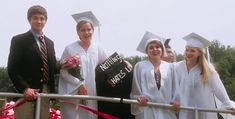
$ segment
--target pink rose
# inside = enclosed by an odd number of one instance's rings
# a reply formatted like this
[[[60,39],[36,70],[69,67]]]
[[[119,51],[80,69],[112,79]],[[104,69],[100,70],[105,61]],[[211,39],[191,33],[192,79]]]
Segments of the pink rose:
[[[68,73],[82,81],[85,79],[81,76],[80,71],[80,57],[78,55],[74,55],[74,56],[69,57],[63,60],[63,63],[67,65],[68,65],[69,69],[67,69],[68,71]]]
[[[69,57],[64,60],[64,63],[68,64],[69,66],[73,68],[79,66],[80,62],[80,57],[78,55],[74,55],[76,56]]]

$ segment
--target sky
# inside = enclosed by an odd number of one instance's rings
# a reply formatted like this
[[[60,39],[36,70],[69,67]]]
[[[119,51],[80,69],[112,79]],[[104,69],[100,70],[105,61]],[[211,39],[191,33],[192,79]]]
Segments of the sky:
[[[48,20],[43,33],[54,41],[56,56],[60,58],[66,45],[79,40],[76,31],[76,22],[72,19],[71,15],[77,13],[87,11],[92,11],[100,22],[101,23],[100,32],[100,39],[96,28],[93,40],[101,43],[104,48],[109,55],[115,52],[122,54],[126,57],[139,55],[140,56],[144,55],[135,50],[137,46],[146,31],[149,31],[163,38],[171,38],[170,46],[179,54],[183,54],[185,42],[182,38],[188,34],[194,32],[199,34],[211,41],[217,39],[224,45],[229,45],[233,47],[235,46],[235,6],[235,0],[49,0],[6,0],[1,2],[0,9],[0,34],[1,38],[0,49],[0,67],[6,67],[9,51],[11,38],[15,35],[26,32],[31,28],[27,20],[27,9],[33,5],[40,5],[46,8],[48,13]]]

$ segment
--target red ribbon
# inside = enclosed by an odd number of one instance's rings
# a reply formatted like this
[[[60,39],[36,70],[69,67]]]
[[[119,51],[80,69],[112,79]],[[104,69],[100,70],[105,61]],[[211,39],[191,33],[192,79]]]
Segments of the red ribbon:
[[[15,114],[11,115],[0,116],[0,119],[14,119],[14,115]]]
[[[20,106],[26,102],[26,100],[22,98],[23,99],[19,99],[14,105],[11,105],[7,107],[0,109],[0,112],[2,112],[12,109],[14,109]],[[14,114],[10,115],[8,115],[0,116],[0,119],[14,119]]]
[[[28,102],[26,100],[22,98],[23,99],[19,99],[15,104],[5,108],[1,109],[0,108],[0,112],[6,111],[7,110],[14,109],[20,106],[26,102]]]
[[[89,106],[86,106],[79,104],[72,103],[68,101],[63,100],[62,102],[62,100],[59,102],[70,104],[75,106],[79,106],[81,108],[91,112],[103,118],[108,119],[119,119],[121,118],[112,115],[101,112],[98,111],[88,107]]]
[[[78,106],[81,108],[91,112],[98,115],[99,116],[106,119],[120,119],[120,118],[109,114],[103,113],[93,109],[86,106],[82,105],[79,104]],[[27,102],[26,100],[22,98],[23,99],[18,100],[15,104],[5,108],[1,109],[0,108],[0,112],[6,111],[7,110],[14,109],[20,106],[26,102]],[[5,116],[0,116],[0,119],[12,119],[10,118],[14,119],[14,115],[7,115]],[[61,102],[74,105],[75,106],[77,106],[78,105],[73,103],[66,101],[61,101]]]
[[[11,109],[15,109],[20,106],[26,102],[28,102],[26,100],[22,98],[23,99],[19,99],[14,105],[11,105],[7,107],[0,109],[0,112],[3,112]],[[52,113],[51,111],[52,115],[50,115],[50,119],[60,119],[61,118],[60,115],[56,114],[56,110],[51,108],[52,109]],[[15,116],[13,113],[12,115],[8,115],[0,116],[0,119],[14,119],[14,115]]]

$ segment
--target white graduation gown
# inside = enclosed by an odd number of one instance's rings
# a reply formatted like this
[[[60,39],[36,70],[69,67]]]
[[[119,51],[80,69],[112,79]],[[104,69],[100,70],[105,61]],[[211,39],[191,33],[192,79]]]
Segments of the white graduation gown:
[[[140,96],[143,95],[147,97],[150,102],[152,102],[168,104],[174,100],[176,92],[176,87],[174,79],[174,74],[173,65],[168,63],[164,61],[161,61],[160,69],[161,75],[161,85],[160,90],[158,90],[154,76],[154,67],[150,61],[146,60],[147,61],[142,61],[136,64],[134,68],[134,73],[132,85],[132,90],[130,95],[132,99],[136,99]],[[136,116],[135,118],[138,119],[177,119],[173,110],[165,109],[157,108],[159,107],[141,106],[136,104],[132,104],[131,106],[131,110],[132,114]]]
[[[92,96],[96,96],[95,74],[95,70],[96,66],[104,61],[107,57],[106,53],[104,51],[100,46],[93,44],[91,44],[87,51],[87,52],[79,45],[79,41],[77,41],[67,46],[64,51],[62,55],[62,60],[68,57],[75,55],[79,55],[80,57],[81,63],[81,67],[80,72],[84,79],[84,81],[81,81],[78,79],[69,74],[68,74],[67,70],[62,69],[60,73],[59,84],[59,94],[67,94],[76,95],[78,91],[79,85],[83,84],[87,87],[88,95]],[[95,119],[98,117],[92,113],[76,107],[76,106],[70,104],[62,103],[61,106],[61,111],[63,119]],[[97,110],[97,101],[92,100],[88,100],[87,106],[96,110]],[[80,104],[78,99],[65,99],[68,101],[76,104]]]
[[[210,70],[209,73],[209,77],[208,82],[204,82],[200,74],[202,72],[201,71],[198,65],[194,66],[189,72],[187,69],[185,60],[182,61],[175,64],[175,68],[177,81],[179,81],[179,86],[180,102],[181,106],[186,106],[204,108],[215,108],[215,103],[214,94],[222,103],[222,107],[227,108],[231,108],[232,104],[222,83],[217,72],[214,70]],[[179,119],[195,119],[195,113],[191,111],[188,111],[182,110],[179,115]],[[217,119],[217,113],[209,113],[199,112],[199,119]]]

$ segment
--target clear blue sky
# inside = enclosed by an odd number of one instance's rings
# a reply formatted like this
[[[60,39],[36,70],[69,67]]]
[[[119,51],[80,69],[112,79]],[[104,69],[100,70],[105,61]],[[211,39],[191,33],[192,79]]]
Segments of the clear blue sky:
[[[110,54],[116,51],[127,56],[144,55],[137,52],[136,47],[146,30],[150,31],[164,38],[172,38],[171,46],[175,49],[177,53],[183,53],[185,43],[181,38],[191,32],[195,32],[211,40],[218,39],[223,45],[228,45],[235,46],[235,13],[234,15],[235,7],[235,0],[49,0],[5,0],[1,2],[0,9],[1,17],[0,24],[1,27],[0,32],[1,36],[0,53],[1,58],[0,61],[0,66],[7,66],[7,60],[9,52],[10,41],[13,35],[25,32],[30,29],[27,19],[26,14],[29,7],[36,4],[44,6],[47,10],[49,19],[44,30],[45,34],[53,40],[55,44],[56,56],[60,58],[65,46],[79,39],[78,38],[75,29],[76,22],[72,19],[71,14],[91,10],[101,22],[101,41],[108,54]],[[98,36],[96,31],[95,38]]]

